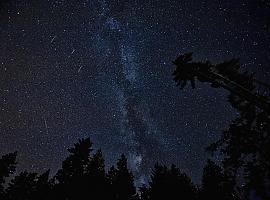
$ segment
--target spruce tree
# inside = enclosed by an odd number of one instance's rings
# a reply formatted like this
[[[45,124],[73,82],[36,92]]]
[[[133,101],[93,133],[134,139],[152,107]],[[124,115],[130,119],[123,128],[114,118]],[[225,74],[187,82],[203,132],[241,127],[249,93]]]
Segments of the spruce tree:
[[[171,168],[157,164],[156,164],[152,172],[151,179],[149,183],[149,188],[147,191],[144,187],[143,189],[143,193],[142,197],[144,197],[144,199],[152,200],[161,199],[165,200],[168,199],[188,199],[193,200],[197,198],[197,189],[190,179],[186,174],[181,172],[175,165],[172,165]]]
[[[111,181],[111,185],[113,193],[113,198],[117,200],[130,200],[135,198],[136,194],[136,189],[134,185],[134,179],[133,175],[131,171],[129,171],[127,164],[127,159],[123,153],[117,163],[117,168],[112,167],[110,171],[109,172],[109,180]]]
[[[78,143],[75,143],[73,148],[68,149],[70,155],[63,161],[62,165],[62,169],[59,170],[56,175],[55,178],[57,184],[55,189],[56,195],[59,199],[64,199],[66,198],[71,199],[75,199],[82,198],[86,194],[87,186],[85,180],[85,176],[87,173],[87,169],[90,159],[90,155],[92,144],[89,138],[85,139],[81,139]]]
[[[84,178],[85,178],[85,183],[87,184],[88,194],[93,199],[108,199],[110,196],[109,189],[109,185],[105,172],[105,165],[103,156],[101,150],[98,150],[91,158],[91,159],[87,168],[86,174]]]
[[[7,189],[6,191],[8,200],[34,200],[34,195],[33,195],[36,191],[37,174],[38,173],[30,173],[25,171],[23,172],[22,172],[17,176],[14,177],[9,184]]]
[[[3,199],[4,197],[4,189],[5,179],[9,177],[9,176],[15,172],[17,162],[16,164],[16,162],[17,152],[13,152],[15,153],[10,153],[2,156],[0,159],[0,199]]]

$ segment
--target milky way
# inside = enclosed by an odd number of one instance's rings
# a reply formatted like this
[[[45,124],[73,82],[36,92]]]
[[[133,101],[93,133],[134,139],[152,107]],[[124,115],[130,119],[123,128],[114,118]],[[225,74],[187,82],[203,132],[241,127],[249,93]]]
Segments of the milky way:
[[[203,149],[218,138],[220,134],[237,114],[226,101],[227,93],[221,90],[214,90],[206,84],[199,84],[197,89],[186,88],[182,92],[176,87],[171,75],[175,67],[171,63],[179,53],[194,52],[195,60],[209,60],[219,62],[234,57],[239,57],[243,66],[256,72],[258,77],[266,82],[269,78],[270,45],[269,5],[267,1],[205,1],[140,1],[76,0],[46,1],[42,0],[32,1],[15,0],[2,2],[0,9],[0,65],[1,69],[0,90],[1,105],[0,116],[0,146],[1,154],[18,150],[19,154],[18,172],[23,169],[40,171],[51,168],[53,174],[61,166],[61,162],[67,155],[67,149],[80,138],[90,137],[94,144],[95,149],[101,148],[108,166],[113,165],[121,153],[125,153],[138,183],[145,183],[154,163],[175,164],[199,183],[202,169],[208,156]]]

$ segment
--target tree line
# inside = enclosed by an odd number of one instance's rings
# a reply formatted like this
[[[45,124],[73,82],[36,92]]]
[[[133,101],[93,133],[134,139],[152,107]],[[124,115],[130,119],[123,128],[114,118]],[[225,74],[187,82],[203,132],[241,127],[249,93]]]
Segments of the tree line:
[[[62,162],[62,166],[52,178],[48,170],[41,174],[32,172],[24,171],[16,175],[7,183],[7,178],[11,176],[15,171],[17,162],[16,161],[17,152],[12,153],[2,156],[0,160],[0,199],[7,200],[43,200],[52,199],[67,200],[90,199],[128,200],[187,199],[195,200],[210,199],[218,199],[222,200],[233,199],[237,199],[237,195],[232,186],[229,179],[225,175],[221,167],[209,160],[203,171],[202,186],[199,187],[193,183],[190,177],[174,165],[168,166],[161,165],[157,163],[153,168],[148,184],[137,188],[135,187],[133,173],[128,169],[127,159],[123,153],[115,165],[108,170],[105,169],[104,159],[101,150],[92,151],[92,143],[89,138],[78,140],[72,148],[68,149],[69,153],[68,157]]]

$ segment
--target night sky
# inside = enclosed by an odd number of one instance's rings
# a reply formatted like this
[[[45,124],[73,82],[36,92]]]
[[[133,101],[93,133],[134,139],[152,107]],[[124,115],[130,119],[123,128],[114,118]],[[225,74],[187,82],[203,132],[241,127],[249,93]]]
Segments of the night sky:
[[[35,0],[31,1],[5,0],[0,5],[0,155],[18,150],[18,171],[25,169],[40,172],[50,168],[54,174],[61,165],[61,161],[68,155],[67,149],[81,138],[90,137],[94,144],[95,149],[101,148],[108,166],[113,165],[121,153],[125,153],[129,160],[129,165],[135,174],[137,183],[145,183],[151,167],[158,161],[164,164],[175,164],[192,177],[195,183],[199,183],[202,169],[208,156],[204,149],[207,145],[216,140],[237,114],[226,101],[226,91],[211,88],[208,84],[199,84],[196,90],[186,87],[183,91],[176,87],[172,75],[174,67],[171,63],[179,53],[194,52],[194,60],[199,61],[208,59],[214,63],[238,56],[244,67],[255,72],[260,80],[268,81],[270,74],[270,3],[266,0],[257,1],[187,0],[143,0],[139,1],[79,0]]]

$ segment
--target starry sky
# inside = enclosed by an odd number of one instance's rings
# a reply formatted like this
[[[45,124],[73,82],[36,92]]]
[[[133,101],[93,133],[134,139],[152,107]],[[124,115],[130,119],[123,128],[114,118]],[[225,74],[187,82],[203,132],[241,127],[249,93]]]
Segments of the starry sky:
[[[13,0],[0,1],[0,155],[18,150],[18,171],[26,169],[40,172],[50,168],[54,174],[61,165],[61,161],[68,155],[67,149],[80,138],[90,137],[94,144],[95,149],[101,148],[108,166],[113,165],[121,153],[125,153],[129,160],[129,164],[135,175],[137,183],[145,183],[150,170],[154,163],[175,164],[192,177],[194,183],[199,183],[203,166],[209,155],[203,150],[207,145],[216,140],[237,114],[226,101],[226,91],[210,88],[208,84],[199,84],[196,90],[186,87],[183,91],[176,87],[172,77],[174,67],[171,63],[179,53],[194,52],[194,59],[204,61],[208,59],[215,63],[235,57],[240,58],[243,67],[256,72],[258,78],[265,81],[269,80],[270,74],[269,64],[270,60],[270,3],[266,0],[241,0],[237,1],[205,0],[92,0],[37,0],[33,1]]]

